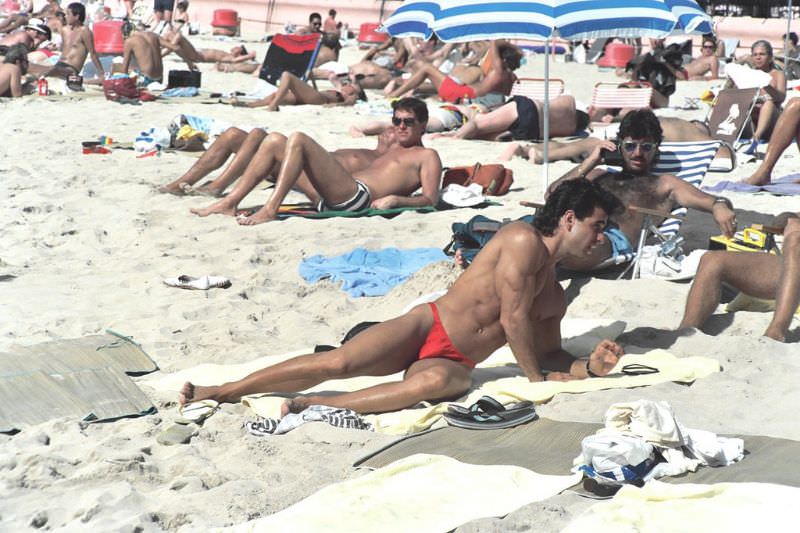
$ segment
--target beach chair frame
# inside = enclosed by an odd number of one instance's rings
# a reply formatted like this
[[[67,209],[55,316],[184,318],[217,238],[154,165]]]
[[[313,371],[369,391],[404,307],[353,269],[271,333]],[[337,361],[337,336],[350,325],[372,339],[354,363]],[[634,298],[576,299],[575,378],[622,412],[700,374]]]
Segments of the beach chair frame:
[[[509,96],[524,96],[533,100],[543,101],[545,92],[546,80],[542,78],[523,77],[518,79],[512,86]],[[551,100],[565,93],[565,81],[559,78],[549,79],[549,99]]]
[[[620,86],[620,84],[611,82],[598,82],[594,87],[592,97],[591,106],[595,108],[612,109],[620,109],[624,108],[637,109],[646,109],[651,107],[651,101],[653,92],[653,88],[648,82],[635,82],[639,85],[635,87],[627,86]]]
[[[316,34],[305,35],[283,34],[274,35],[270,44],[259,72],[259,77],[273,85],[277,85],[281,75],[284,71],[288,71],[304,81],[308,81],[321,45],[321,34]]]
[[[752,118],[752,112],[756,104],[759,93],[759,88],[738,89],[734,87],[720,91],[715,97],[706,119],[710,135],[714,138],[725,142],[735,147],[748,127],[753,131],[755,127]]]

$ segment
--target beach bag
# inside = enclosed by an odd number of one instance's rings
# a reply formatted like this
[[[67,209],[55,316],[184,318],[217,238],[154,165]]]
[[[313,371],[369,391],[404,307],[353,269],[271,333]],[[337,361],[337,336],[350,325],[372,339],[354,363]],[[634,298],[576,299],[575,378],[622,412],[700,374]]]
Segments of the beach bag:
[[[171,70],[168,74],[168,88],[183,87],[201,87],[201,72],[197,70]]]
[[[465,223],[452,223],[452,239],[443,250],[445,254],[453,256],[459,249],[465,266],[471,263],[474,258],[478,253],[501,228],[513,220],[507,219],[497,221],[481,215],[476,215]],[[517,220],[533,223],[534,215],[525,215]]]
[[[477,183],[482,186],[484,195],[490,195],[499,196],[507,193],[513,181],[513,171],[500,164],[486,164],[476,163],[475,165],[467,166],[452,167],[445,170],[442,182],[442,189],[451,184],[461,185],[465,187],[473,183]]]
[[[626,64],[626,71],[631,71],[633,80],[641,82],[647,82],[652,86],[654,90],[667,97],[673,94],[676,89],[676,78],[674,74],[667,65],[667,60],[663,58],[664,51],[658,56],[648,53],[633,59]]]
[[[584,438],[581,444],[582,453],[576,461],[582,462],[576,469],[603,486],[620,487],[625,484],[631,484],[642,487],[648,474],[658,461],[653,445],[638,437],[615,434],[595,434]]]
[[[122,98],[126,99],[135,100],[139,100],[139,89],[137,88],[135,80],[129,77],[120,77],[103,80],[103,91],[107,100],[118,101]]]

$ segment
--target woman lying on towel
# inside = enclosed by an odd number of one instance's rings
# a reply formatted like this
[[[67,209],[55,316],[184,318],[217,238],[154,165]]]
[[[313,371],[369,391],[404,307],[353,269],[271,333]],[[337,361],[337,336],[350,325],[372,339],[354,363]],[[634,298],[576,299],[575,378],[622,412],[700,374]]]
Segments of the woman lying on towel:
[[[283,71],[277,91],[260,100],[249,102],[232,101],[234,106],[253,107],[261,107],[266,106],[268,111],[278,111],[280,105],[332,105],[352,106],[359,100],[367,100],[366,94],[356,80],[348,77],[340,78],[332,74],[330,78],[336,89],[319,91],[301,80],[296,76],[287,71]]]

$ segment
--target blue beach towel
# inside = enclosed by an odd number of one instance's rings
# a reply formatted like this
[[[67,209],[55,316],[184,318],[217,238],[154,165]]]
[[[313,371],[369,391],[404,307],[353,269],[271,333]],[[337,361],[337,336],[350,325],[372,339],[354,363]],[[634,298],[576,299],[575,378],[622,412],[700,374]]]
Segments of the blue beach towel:
[[[723,181],[711,186],[705,186],[701,188],[705,191],[715,193],[725,191],[732,192],[753,193],[764,192],[776,195],[796,195],[800,194],[800,183],[793,183],[800,178],[800,174],[794,173],[777,179],[766,185],[760,186],[753,185],[741,182],[727,181]]]
[[[302,261],[299,267],[300,276],[310,284],[326,278],[342,282],[342,289],[352,297],[385,295],[393,287],[408,279],[412,274],[430,263],[447,260],[446,256],[441,249],[435,248],[400,249],[390,248],[379,250],[369,250],[362,248],[356,248],[350,252],[336,257],[325,257],[317,254]]]

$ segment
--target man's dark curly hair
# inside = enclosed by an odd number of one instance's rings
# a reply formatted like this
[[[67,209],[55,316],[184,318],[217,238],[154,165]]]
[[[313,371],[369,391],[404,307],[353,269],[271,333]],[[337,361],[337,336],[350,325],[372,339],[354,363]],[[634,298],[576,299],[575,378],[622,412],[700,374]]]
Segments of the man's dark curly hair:
[[[553,235],[563,214],[568,210],[572,210],[580,221],[594,213],[595,207],[599,207],[610,216],[622,210],[623,206],[619,199],[599,185],[584,178],[579,178],[565,181],[559,185],[548,197],[544,207],[537,212],[533,225],[539,232],[546,236]]]
[[[634,139],[640,139],[649,138],[659,144],[663,141],[663,132],[657,117],[650,109],[639,109],[628,112],[623,118],[621,122],[618,134],[619,141],[627,137]]]

